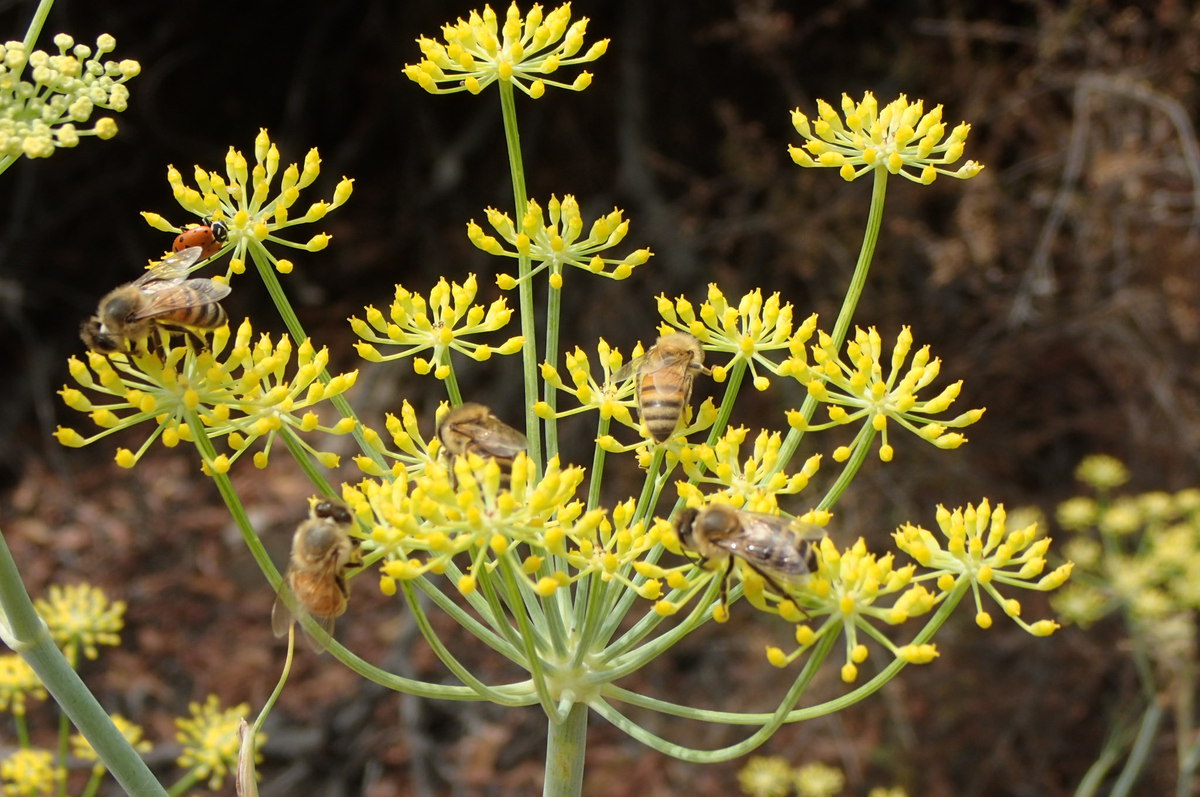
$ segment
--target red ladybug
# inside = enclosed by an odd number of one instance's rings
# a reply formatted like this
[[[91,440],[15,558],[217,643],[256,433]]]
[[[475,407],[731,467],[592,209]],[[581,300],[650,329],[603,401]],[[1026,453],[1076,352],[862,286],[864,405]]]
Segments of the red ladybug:
[[[173,244],[173,251],[178,252],[190,247],[198,246],[202,249],[200,260],[210,257],[222,248],[227,241],[228,229],[222,221],[213,221],[202,225],[191,225],[178,235]]]

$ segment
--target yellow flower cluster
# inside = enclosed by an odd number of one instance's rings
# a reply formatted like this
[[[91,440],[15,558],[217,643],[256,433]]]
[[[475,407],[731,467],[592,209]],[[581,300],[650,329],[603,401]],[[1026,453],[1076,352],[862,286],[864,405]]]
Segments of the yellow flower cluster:
[[[564,266],[571,266],[615,280],[627,279],[634,268],[647,262],[652,254],[649,249],[639,249],[620,259],[604,258],[600,253],[617,246],[626,236],[629,226],[619,207],[592,222],[586,238],[581,238],[584,224],[577,201],[571,194],[560,200],[552,195],[545,212],[536,200],[530,199],[518,230],[507,214],[490,207],[486,210],[488,223],[514,249],[506,250],[495,237],[485,234],[481,226],[473,221],[468,224],[468,236],[472,243],[489,254],[513,258],[526,257],[537,264],[525,278],[548,269],[550,287],[558,291],[562,287]],[[496,284],[509,291],[518,285],[519,279],[507,274],[499,274]]]
[[[819,332],[817,345],[812,348],[813,364],[795,367],[792,373],[799,382],[807,387],[809,394],[828,406],[829,422],[820,424],[806,422],[801,411],[788,412],[788,421],[794,427],[808,432],[863,421],[863,434],[883,433],[879,459],[890,462],[894,454],[888,436],[889,420],[942,449],[955,449],[967,440],[961,433],[947,433],[947,428],[960,428],[974,423],[982,417],[985,409],[974,409],[950,419],[934,420],[934,416],[946,411],[958,396],[962,385],[961,380],[948,386],[933,398],[918,400],[917,393],[936,379],[940,372],[940,359],[931,357],[928,345],[912,352],[913,339],[908,326],[902,329],[889,356],[885,358],[881,337],[873,327],[868,330],[856,329],[854,340],[847,344],[845,360],[837,351],[830,336]],[[851,446],[843,446],[834,452],[834,458],[842,462],[850,456]]]
[[[805,344],[816,330],[817,317],[814,313],[796,327],[793,322],[793,309],[791,303],[782,303],[778,293],[772,294],[764,300],[760,289],[756,289],[742,296],[735,305],[730,303],[715,283],[709,283],[706,300],[697,313],[692,303],[682,296],[672,301],[663,295],[658,298],[658,311],[667,324],[697,337],[708,351],[728,352],[732,356],[726,364],[713,366],[713,379],[722,382],[730,367],[741,360],[748,363],[756,390],[766,390],[770,384],[769,378],[757,372],[757,366],[777,375],[789,375],[797,369],[796,358],[803,362]],[[788,356],[777,363],[766,354],[787,352]]]
[[[363,340],[355,344],[360,356],[373,363],[413,357],[413,368],[419,375],[433,371],[436,378],[444,380],[451,376],[450,351],[458,351],[478,361],[485,361],[495,354],[507,355],[519,352],[524,344],[524,337],[510,337],[498,346],[468,342],[466,337],[500,330],[508,324],[512,314],[503,297],[486,307],[474,303],[478,288],[475,276],[471,273],[463,284],[449,283],[442,277],[431,291],[428,300],[398,285],[387,317],[373,305],[365,308],[365,320],[355,316],[350,319],[352,330]],[[404,347],[397,351],[382,355],[375,344]],[[424,351],[430,351],[428,358],[413,356]]]
[[[86,439],[72,428],[60,427],[55,434],[60,443],[74,447],[85,446],[115,432],[151,420],[157,427],[136,452],[118,448],[116,463],[132,468],[156,438],[169,447],[194,440],[193,422],[202,424],[209,439],[224,437],[234,454],[206,458],[205,467],[222,473],[260,438],[266,441],[254,455],[255,465],[265,468],[272,443],[281,434],[306,449],[325,466],[337,466],[337,454],[313,450],[298,434],[317,430],[332,434],[347,434],[355,429],[355,421],[343,418],[331,426],[323,425],[315,410],[318,404],[349,389],[355,383],[357,371],[336,375],[327,382],[319,379],[329,361],[327,349],[315,350],[307,339],[296,348],[285,334],[276,343],[264,334],[255,341],[249,320],[245,320],[231,340],[228,326],[213,331],[212,350],[199,352],[187,344],[172,348],[163,353],[110,358],[89,352],[87,365],[73,356],[69,361],[70,374],[82,388],[114,400],[97,404],[81,390],[65,386],[59,392],[67,406],[88,414],[102,431]]]
[[[3,783],[3,794],[18,797],[44,797],[51,794],[60,777],[65,778],[66,773],[54,765],[53,755],[48,750],[24,748],[16,750],[0,763],[0,779]]]
[[[278,186],[273,185],[281,164],[278,148],[263,128],[255,139],[253,167],[240,151],[230,147],[225,160],[225,174],[194,166],[195,188],[186,185],[180,172],[173,166],[169,167],[167,177],[175,199],[184,209],[206,221],[218,220],[224,222],[233,252],[226,278],[244,272],[247,253],[259,262],[272,264],[279,273],[289,273],[294,266],[290,260],[277,257],[266,247],[267,243],[312,252],[324,250],[332,236],[319,232],[304,241],[291,240],[279,234],[293,226],[316,222],[348,200],[353,190],[353,180],[344,178],[338,183],[330,201],[319,200],[309,205],[302,215],[294,215],[293,209],[302,191],[314,182],[320,173],[321,158],[316,148],[310,149],[301,165],[291,163],[283,170]],[[156,213],[144,212],[143,216],[149,225],[162,231],[177,232],[183,231]]]
[[[680,461],[691,482],[679,484],[680,497],[692,504],[703,502],[703,496],[698,485],[707,484],[714,486],[734,506],[756,512],[774,512],[778,510],[776,495],[800,493],[820,467],[821,455],[812,455],[797,472],[789,475],[782,471],[784,463],[780,461],[781,438],[779,434],[762,430],[754,439],[752,451],[743,460],[742,449],[749,431],[746,427],[732,427],[712,446],[705,444],[689,446],[680,451]]]
[[[103,34],[97,39],[95,50],[84,44],[77,44],[70,35],[61,32],[52,39],[59,50],[57,56],[38,49],[28,54],[22,41],[9,41],[0,47],[0,156],[50,157],[58,147],[75,147],[83,135],[107,139],[116,135],[117,127],[112,117],[101,117],[89,128],[79,127],[89,122],[96,108],[124,111],[130,95],[125,83],[140,73],[140,65],[135,60],[105,61],[104,56],[115,49],[116,41],[111,35]]]
[[[1101,455],[1085,458],[1075,475],[1094,490],[1098,497],[1077,496],[1058,506],[1058,523],[1073,533],[1063,552],[1080,570],[1081,576],[1052,597],[1052,605],[1065,619],[1085,627],[1114,611],[1123,611],[1138,633],[1146,639],[1155,658],[1163,663],[1177,661],[1194,643],[1196,628],[1195,614],[1200,607],[1200,489],[1191,488],[1172,493],[1154,491],[1133,495],[1110,496],[1110,491],[1128,480],[1128,469],[1116,458]]]
[[[120,643],[119,633],[123,627],[123,617],[126,606],[124,601],[110,601],[104,591],[89,584],[53,585],[49,588],[48,597],[36,599],[35,605],[38,613],[47,624],[51,636],[62,649],[72,667],[77,665],[80,650],[89,659],[97,658],[99,645],[115,646]]]
[[[366,426],[362,427],[363,443],[379,456],[382,461],[392,460],[391,470],[385,470],[371,456],[359,455],[354,458],[356,464],[364,474],[374,477],[389,475],[394,479],[403,479],[407,476],[413,477],[424,472],[426,466],[437,459],[436,442],[432,451],[420,430],[415,410],[408,401],[404,399],[399,417],[391,413],[385,414],[385,426],[395,450],[390,449],[376,430]],[[439,411],[444,412],[444,405]]]
[[[222,711],[219,699],[214,695],[209,695],[203,704],[189,703],[189,716],[176,719],[176,739],[183,747],[176,763],[198,780],[207,779],[208,789],[219,790],[226,776],[236,769],[240,744],[238,733],[240,721],[249,713],[249,706],[244,703]],[[259,749],[266,738],[262,733],[256,737],[255,749]]]
[[[467,553],[471,562],[458,585],[464,592],[472,591],[479,568],[493,569],[492,560],[513,555],[521,545],[525,553],[519,565],[530,578],[539,573],[541,561],[530,561],[529,556],[566,555],[568,538],[582,536],[590,539],[602,522],[603,513],[584,513],[582,504],[573,497],[584,476],[579,467],[562,468],[552,459],[539,479],[525,455],[517,455],[508,474],[495,460],[473,454],[454,458],[449,464],[442,458],[429,461],[411,482],[403,478],[382,481],[369,479],[345,490],[346,499],[359,517],[372,518],[370,538],[364,542],[364,549],[382,551],[383,591],[394,593],[396,580],[412,580],[429,572],[442,573],[452,568],[452,557]]]
[[[495,12],[487,5],[482,12],[472,11],[467,19],[443,26],[444,44],[422,36],[417,42],[424,57],[419,63],[405,66],[405,75],[431,93],[439,94],[466,91],[476,94],[495,81],[508,83],[535,99],[541,97],[547,85],[579,91],[591,84],[591,74],[584,71],[569,84],[545,78],[561,68],[597,60],[607,50],[608,39],[596,42],[582,55],[577,55],[582,48],[588,20],[584,17],[572,24],[570,2],[544,15],[540,4],[534,4],[523,19],[514,1],[509,7],[501,31]]]
[[[961,158],[971,125],[962,122],[947,135],[940,104],[926,114],[922,100],[910,104],[903,94],[880,110],[872,93],[866,92],[862,100],[857,103],[843,93],[840,116],[825,100],[818,100],[818,117],[812,121],[798,109],[792,111],[792,124],[806,142],[801,146],[790,146],[789,151],[796,164],[806,167],[836,167],[844,180],[850,181],[868,172],[882,169],[921,184],[931,184],[939,174],[964,179],[976,176],[984,167],[971,159],[955,170],[946,168]]]
[[[0,711],[11,711],[13,715],[19,717],[25,715],[27,699],[45,700],[47,695],[42,683],[28,663],[19,654],[12,653],[0,655]]]
[[[622,368],[623,358],[619,350],[612,348],[605,340],[599,339],[596,350],[601,377],[593,378],[589,354],[579,347],[564,356],[565,366],[571,383],[567,384],[563,379],[559,369],[547,363],[541,366],[541,375],[545,383],[560,392],[569,394],[579,402],[578,407],[555,412],[545,400],[535,404],[535,411],[541,418],[563,418],[591,410],[597,410],[602,420],[616,419],[619,423],[634,428],[638,427],[630,412],[630,407],[634,406],[634,382],[627,380],[616,382],[612,377]]]
[[[795,599],[810,618],[826,617],[815,630],[807,621],[797,623],[795,636],[797,647],[789,654],[775,647],[768,650],[768,659],[777,666],[787,666],[825,636],[844,635],[846,658],[840,674],[845,682],[857,680],[859,666],[869,657],[868,646],[860,641],[860,632],[884,646],[895,656],[911,663],[925,663],[937,656],[936,649],[930,645],[896,646],[874,626],[874,621],[894,626],[931,611],[936,602],[935,596],[915,581],[915,565],[897,567],[892,553],[879,556],[867,550],[862,538],[845,550],[841,550],[827,537],[820,542],[817,570]],[[892,602],[885,604],[881,600],[890,597]]]
[[[1021,606],[1019,600],[1004,597],[999,590],[1000,586],[1049,591],[1062,586],[1070,576],[1074,565],[1067,563],[1043,576],[1050,539],[1039,535],[1036,523],[1015,529],[1007,528],[1007,515],[1002,504],[993,510],[986,498],[980,504],[949,510],[939,505],[936,517],[943,543],[935,533],[918,526],[904,524],[893,535],[896,546],[932,572],[922,575],[922,580],[934,580],[943,594],[965,585],[972,590],[976,606],[976,623],[984,629],[992,625],[991,615],[983,609],[980,593],[987,594],[1015,622],[1028,632],[1037,636],[1047,636],[1059,627],[1053,620],[1041,620],[1030,624],[1021,618]]]

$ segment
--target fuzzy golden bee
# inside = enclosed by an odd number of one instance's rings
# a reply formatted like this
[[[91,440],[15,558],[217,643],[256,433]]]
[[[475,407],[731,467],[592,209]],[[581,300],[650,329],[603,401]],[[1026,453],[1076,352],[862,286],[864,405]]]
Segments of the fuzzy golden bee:
[[[628,362],[614,374],[613,379],[619,382],[636,373],[637,384],[636,391],[639,416],[655,443],[661,443],[669,439],[685,415],[691,395],[695,373],[710,373],[703,365],[704,352],[698,339],[689,333],[672,333],[658,337],[654,346],[643,355]]]
[[[502,484],[510,477],[512,462],[517,455],[527,450],[527,438],[522,433],[495,417],[488,407],[481,404],[469,402],[449,410],[438,425],[437,435],[448,455],[455,456],[472,454],[496,460],[502,470]]]
[[[90,350],[102,354],[129,352],[133,346],[147,338],[157,328],[183,333],[203,347],[203,341],[195,331],[215,329],[226,322],[226,313],[218,302],[230,293],[230,287],[226,284],[203,278],[187,279],[188,270],[200,257],[203,248],[193,245],[166,258],[133,281],[120,286],[106,294],[100,301],[95,315],[83,323],[80,333],[83,341]]]
[[[341,500],[322,497],[310,499],[309,517],[298,526],[293,536],[290,558],[284,583],[294,599],[297,612],[310,616],[328,633],[332,634],[335,619],[346,612],[350,591],[344,575],[347,569],[360,563],[360,553],[357,542],[349,533],[356,525],[349,509]],[[297,617],[289,607],[282,586],[272,608],[272,630],[277,637],[285,635]]]
[[[784,516],[739,510],[725,504],[712,504],[700,510],[689,508],[680,513],[676,521],[677,534],[682,545],[700,556],[704,560],[724,564],[721,585],[721,606],[726,604],[728,582],[736,557],[764,579],[767,585],[782,598],[792,598],[787,588],[815,570],[817,542],[824,534],[820,527]]]

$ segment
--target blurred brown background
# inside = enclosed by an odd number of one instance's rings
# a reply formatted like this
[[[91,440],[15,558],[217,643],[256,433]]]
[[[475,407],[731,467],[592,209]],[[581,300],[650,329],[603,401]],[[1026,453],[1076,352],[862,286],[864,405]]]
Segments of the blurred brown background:
[[[971,121],[967,155],[988,165],[979,178],[920,187],[893,179],[873,275],[857,319],[892,339],[902,323],[944,360],[942,383],[966,379],[958,407],[989,407],[962,450],[946,453],[898,436],[894,464],[870,463],[838,508],[837,533],[881,546],[899,521],[933,523],[933,507],[980,500],[1048,508],[1075,490],[1071,470],[1086,453],[1111,452],[1131,465],[1137,490],[1195,485],[1198,459],[1196,234],[1200,229],[1200,162],[1195,133],[1200,16],[1194,3],[1028,2],[578,2],[574,14],[591,18],[588,39],[613,38],[590,90],[519,101],[530,195],[575,193],[589,218],[620,205],[633,222],[628,242],[657,253],[628,283],[595,285],[568,274],[565,345],[650,338],[656,294],[700,298],[711,280],[733,296],[758,285],[831,324],[857,253],[871,187],[791,165],[789,110],[872,90],[883,104],[899,93],[945,105],[946,122]],[[125,643],[84,671],[106,705],[146,724],[150,738],[171,740],[170,718],[209,693],[259,706],[274,684],[282,653],[266,622],[272,598],[187,449],[153,451],[133,473],[112,466],[113,443],[64,451],[50,437],[56,423],[88,427],[53,394],[67,380],[65,357],[82,352],[76,328],[102,294],[171,242],[139,219],[141,209],[188,221],[170,198],[165,166],[219,168],[230,144],[250,153],[257,129],[267,127],[288,163],[317,145],[325,161],[315,195],[329,196],[339,176],[356,177],[354,198],[324,222],[334,244],[298,262],[285,283],[313,337],[334,349],[334,367],[363,369],[356,401],[371,418],[408,400],[428,411],[441,396],[407,369],[356,362],[344,319],[368,303],[387,305],[396,281],[422,293],[438,279],[478,272],[489,300],[495,264],[466,242],[465,222],[512,201],[495,93],[431,97],[400,74],[419,55],[413,40],[474,7],[466,3],[58,2],[41,40],[66,30],[85,43],[106,31],[143,67],[116,139],[15,166],[0,178],[6,210],[0,218],[0,344],[9,367],[0,372],[0,521],[35,595],[49,583],[91,579],[130,603]],[[761,751],[843,766],[851,795],[894,783],[927,795],[1068,795],[1100,748],[1112,707],[1137,688],[1112,626],[1035,641],[1005,622],[983,633],[965,610],[938,638],[942,657],[842,715],[783,730]],[[416,702],[364,685],[329,659],[304,652],[271,724],[262,794],[507,795],[539,793],[544,721],[538,712]],[[738,606],[728,627],[706,628],[640,676],[636,686],[668,698],[768,707],[783,681],[759,653],[788,634]],[[587,794],[730,795],[737,763],[699,767],[661,758],[593,719]],[[339,634],[354,648],[404,674],[447,677],[396,607],[363,582]],[[249,468],[235,473],[260,531],[281,560],[309,489],[278,455],[267,478]],[[465,390],[517,406],[517,363],[496,361],[464,371]],[[730,744],[739,733],[661,722],[659,733],[704,747]],[[267,298],[244,288],[226,306],[272,330]],[[3,35],[20,39],[34,3],[0,6]],[[1142,793],[1164,793],[1173,763],[1169,737]],[[795,395],[754,396],[756,416],[778,419]],[[1044,601],[1030,597],[1025,617],[1046,616]],[[644,309],[644,329],[628,324],[628,307]],[[822,695],[841,690],[832,671]]]

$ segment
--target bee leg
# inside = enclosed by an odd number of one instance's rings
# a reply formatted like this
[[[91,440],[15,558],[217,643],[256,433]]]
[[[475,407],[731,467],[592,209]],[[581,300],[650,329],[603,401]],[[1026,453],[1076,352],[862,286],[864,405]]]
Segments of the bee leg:
[[[208,342],[198,333],[189,327],[160,323],[159,326],[170,333],[178,333],[184,335],[191,347],[197,351],[208,351]]]
[[[732,573],[733,561],[733,557],[727,558],[725,567],[721,575],[720,598],[720,605],[726,608],[726,612],[728,612],[728,583]]]

